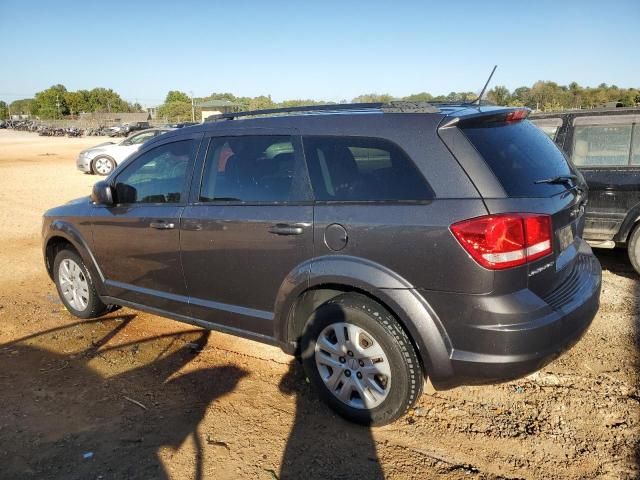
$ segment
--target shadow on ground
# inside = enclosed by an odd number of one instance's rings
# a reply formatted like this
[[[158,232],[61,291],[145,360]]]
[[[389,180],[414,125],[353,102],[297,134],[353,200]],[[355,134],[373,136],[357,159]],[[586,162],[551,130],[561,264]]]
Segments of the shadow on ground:
[[[292,361],[287,373],[282,379],[279,386],[283,393],[296,396],[295,420],[283,455],[279,479],[283,480],[300,479],[369,479],[373,480],[385,478],[376,452],[376,445],[369,428],[348,422],[337,416],[323,403],[319,400],[317,395],[306,382],[302,366],[296,361]]]
[[[196,429],[211,402],[233,390],[246,372],[233,366],[226,366],[178,372],[193,360],[207,343],[209,331],[195,330],[127,342],[122,333],[135,316],[112,316],[97,321],[81,322],[28,337],[0,346],[0,383],[2,404],[0,417],[0,478],[168,478],[157,453],[160,447],[178,448],[191,434],[196,445],[195,478],[202,479],[202,448]],[[105,344],[113,338],[122,342],[114,347]]]
[[[634,280],[634,287],[632,296],[634,304],[628,306],[635,312],[634,319],[634,341],[636,348],[635,364],[629,367],[635,368],[636,380],[636,393],[640,392],[640,277],[631,264],[628,257],[626,249],[615,249],[611,250],[595,249],[594,250],[602,266],[603,270],[608,270],[612,273],[618,275]],[[635,448],[636,466],[640,471],[640,439],[637,439]],[[640,402],[640,397],[636,399]]]

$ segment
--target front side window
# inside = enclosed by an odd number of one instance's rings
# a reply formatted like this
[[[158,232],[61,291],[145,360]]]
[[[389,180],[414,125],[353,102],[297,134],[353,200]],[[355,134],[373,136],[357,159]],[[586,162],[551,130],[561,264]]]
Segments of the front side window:
[[[404,151],[394,144],[384,139],[361,137],[308,136],[303,138],[305,153],[316,200],[324,201],[419,201],[433,198],[432,191],[420,173]]]
[[[632,124],[622,125],[593,125],[575,126],[573,144],[573,152],[572,161],[578,166],[627,166],[629,161],[632,128]]]
[[[193,158],[196,144],[195,140],[185,140],[159,146],[145,153],[133,161],[130,166],[117,177],[115,185],[116,202],[120,204],[147,203],[179,203],[182,199],[188,165]]]
[[[291,136],[238,136],[213,138],[208,146],[200,194],[200,202],[226,201],[237,202],[284,202],[304,200],[304,196],[298,187],[297,179],[301,172],[296,156],[293,142]]]

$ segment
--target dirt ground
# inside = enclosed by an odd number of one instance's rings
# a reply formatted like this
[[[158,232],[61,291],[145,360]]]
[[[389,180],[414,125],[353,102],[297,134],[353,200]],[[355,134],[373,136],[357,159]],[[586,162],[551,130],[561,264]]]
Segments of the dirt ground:
[[[80,149],[104,141],[94,137],[78,139],[39,137],[34,134],[0,130],[0,356],[0,478],[60,478],[69,479],[230,478],[281,479],[466,478],[640,478],[639,314],[640,285],[623,251],[597,252],[604,268],[602,307],[586,336],[568,353],[529,378],[496,386],[458,388],[449,392],[425,392],[414,412],[392,425],[371,430],[342,421],[316,399],[300,368],[278,349],[214,332],[209,332],[125,308],[97,321],[79,322],[64,310],[43,267],[40,243],[41,213],[48,208],[88,193],[97,178],[76,171],[74,161]]]

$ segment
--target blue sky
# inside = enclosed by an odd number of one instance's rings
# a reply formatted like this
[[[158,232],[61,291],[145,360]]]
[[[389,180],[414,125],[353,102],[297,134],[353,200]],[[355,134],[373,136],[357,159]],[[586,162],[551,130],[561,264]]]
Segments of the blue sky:
[[[289,98],[311,98],[337,101],[372,91],[400,96],[423,91],[444,95],[452,91],[479,91],[494,63],[499,65],[493,84],[503,84],[511,89],[543,79],[565,84],[575,80],[582,85],[595,86],[603,82],[624,87],[640,87],[640,64],[638,60],[640,0],[580,1],[386,1],[252,1],[248,0],[202,1],[74,1],[0,0],[0,99],[8,101],[26,97],[59,82],[71,90],[111,87],[126,99],[147,105],[160,104],[169,89],[192,91],[196,97],[226,91],[245,96],[269,94],[277,101]]]

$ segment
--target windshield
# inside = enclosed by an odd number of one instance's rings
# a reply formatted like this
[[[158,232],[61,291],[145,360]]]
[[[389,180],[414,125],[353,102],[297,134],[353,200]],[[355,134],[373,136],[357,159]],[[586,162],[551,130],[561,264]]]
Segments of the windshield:
[[[535,183],[538,181],[573,174],[564,155],[547,135],[528,121],[514,122],[488,122],[484,124],[475,123],[472,127],[461,128],[464,133],[487,163],[501,183],[507,194],[512,197],[539,197],[553,195],[567,189],[566,183]]]

